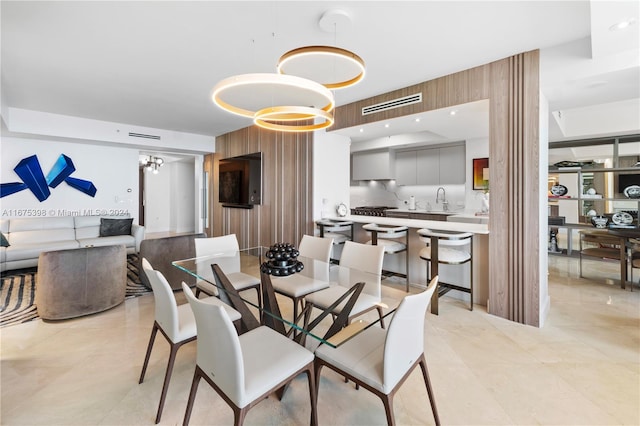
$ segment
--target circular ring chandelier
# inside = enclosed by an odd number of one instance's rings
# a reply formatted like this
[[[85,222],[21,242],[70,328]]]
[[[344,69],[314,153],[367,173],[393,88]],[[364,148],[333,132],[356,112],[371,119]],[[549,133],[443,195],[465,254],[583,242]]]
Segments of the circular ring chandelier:
[[[234,76],[224,79],[217,83],[213,90],[212,97],[213,102],[221,108],[235,114],[246,117],[254,118],[257,111],[265,109],[265,103],[272,106],[289,105],[305,105],[326,112],[332,111],[335,105],[334,97],[330,90],[319,83],[297,76],[268,73],[255,73]],[[303,117],[299,116],[298,120],[314,118],[317,114],[312,114]]]
[[[330,127],[334,122],[333,114],[330,112],[311,107],[291,106],[276,106],[262,109],[256,112],[254,116],[254,124],[262,128],[273,130],[288,132],[303,132],[319,130]],[[324,121],[315,122],[316,117]],[[284,124],[289,122],[295,122],[298,124]],[[313,123],[309,123],[308,120],[313,120]]]
[[[306,78],[320,83],[329,89],[341,89],[354,85],[363,79],[365,74],[365,64],[362,58],[348,50],[331,46],[305,46],[288,51],[280,57],[277,66],[278,73],[286,75],[293,75]]]

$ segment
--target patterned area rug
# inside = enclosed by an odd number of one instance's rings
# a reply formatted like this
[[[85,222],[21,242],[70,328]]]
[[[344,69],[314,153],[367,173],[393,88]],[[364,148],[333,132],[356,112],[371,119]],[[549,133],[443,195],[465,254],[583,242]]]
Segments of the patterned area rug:
[[[3,274],[0,284],[0,327],[23,323],[38,318],[37,309],[35,304],[36,278],[37,268],[29,268],[13,271],[9,271],[5,277]],[[127,277],[126,298],[138,297],[151,291],[141,283],[138,273],[138,256],[130,253],[127,257]]]

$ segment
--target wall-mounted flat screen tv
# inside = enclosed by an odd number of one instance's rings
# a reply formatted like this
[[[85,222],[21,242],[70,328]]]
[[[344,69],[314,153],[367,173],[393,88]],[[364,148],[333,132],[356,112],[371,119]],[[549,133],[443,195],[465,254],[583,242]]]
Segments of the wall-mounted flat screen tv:
[[[261,204],[261,197],[262,153],[253,153],[245,155],[223,159],[219,161],[219,174],[218,178],[219,186],[219,201],[224,207],[247,208],[251,208],[257,204]]]

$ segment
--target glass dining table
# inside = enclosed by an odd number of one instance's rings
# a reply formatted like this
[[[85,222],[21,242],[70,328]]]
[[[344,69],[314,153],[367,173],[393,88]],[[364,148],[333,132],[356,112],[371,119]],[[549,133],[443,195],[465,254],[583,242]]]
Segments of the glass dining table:
[[[236,251],[222,252],[207,256],[172,261],[173,266],[196,278],[216,286],[219,299],[236,309],[241,315],[238,333],[243,333],[260,326],[264,325],[290,337],[305,346],[308,338],[315,343],[337,347],[365,329],[377,325],[379,318],[369,321],[359,320],[349,323],[349,317],[361,294],[372,295],[387,312],[383,319],[395,311],[381,302],[381,274],[370,273],[301,256],[296,259],[302,265],[297,272],[284,268],[270,268],[274,264],[266,257],[270,247],[255,247]],[[295,319],[288,314],[284,316],[272,284],[272,280],[291,280],[296,284],[312,283],[317,286],[332,288],[331,294],[339,295],[333,303],[324,310],[311,307],[308,303]],[[232,284],[235,279],[259,278],[261,283],[262,305],[249,296],[256,294],[248,292],[239,293]],[[332,313],[337,308],[338,314]]]

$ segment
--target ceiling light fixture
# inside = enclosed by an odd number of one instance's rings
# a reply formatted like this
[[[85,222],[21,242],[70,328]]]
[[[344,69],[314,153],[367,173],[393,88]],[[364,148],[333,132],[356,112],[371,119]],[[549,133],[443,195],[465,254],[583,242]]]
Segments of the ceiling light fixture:
[[[266,129],[290,132],[300,132],[313,131],[329,127],[334,123],[333,110],[335,106],[334,96],[330,89],[340,89],[355,84],[364,78],[365,71],[364,60],[354,53],[342,48],[327,46],[308,46],[291,50],[282,55],[277,64],[277,74],[265,73],[245,74],[229,77],[217,83],[212,90],[212,100],[218,107],[234,114],[253,119],[255,125]],[[342,11],[328,11],[320,20],[321,29],[325,29],[324,25],[330,25],[335,31],[338,21],[350,22],[350,16]]]
[[[158,174],[159,168],[164,164],[164,160],[160,157],[148,156],[142,161],[141,162],[142,167],[147,171],[150,171],[154,173],[152,174]]]
[[[636,20],[632,18],[627,20],[621,21],[609,27],[610,32],[611,31],[617,31],[626,29],[636,23]]]
[[[277,66],[278,74],[293,75],[310,79],[319,83],[330,89],[341,89],[354,85],[363,79],[365,74],[365,63],[357,54],[345,49],[329,46],[305,46],[288,51],[280,57]]]
[[[320,84],[310,80],[295,76],[266,73],[256,73],[239,75],[227,78],[217,83],[213,90],[212,99],[217,106],[232,113],[245,117],[254,118],[257,111],[270,107],[301,104],[327,112],[331,111],[335,106],[333,94],[326,88]],[[306,119],[313,118],[313,114],[307,114],[297,119]]]
[[[315,108],[295,106],[280,106],[278,107],[270,107],[257,111],[254,116],[254,124],[265,129],[276,130],[290,132],[312,131],[330,127],[334,123],[333,114],[323,110]],[[310,120],[313,118],[319,118],[323,120],[318,123],[314,122],[308,124],[300,123],[302,121]],[[294,122],[299,123],[295,125],[283,123]]]

